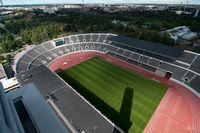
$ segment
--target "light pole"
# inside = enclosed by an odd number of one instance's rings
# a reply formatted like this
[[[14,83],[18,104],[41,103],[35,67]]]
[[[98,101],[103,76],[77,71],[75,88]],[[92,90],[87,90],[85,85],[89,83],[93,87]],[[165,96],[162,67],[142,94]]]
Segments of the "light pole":
[[[0,0],[1,4],[2,5],[3,5],[3,1],[1,0]]]

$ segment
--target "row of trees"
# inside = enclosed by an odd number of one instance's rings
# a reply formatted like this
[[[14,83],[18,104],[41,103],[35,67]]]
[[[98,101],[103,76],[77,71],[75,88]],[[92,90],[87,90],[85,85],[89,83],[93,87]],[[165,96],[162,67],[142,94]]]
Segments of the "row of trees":
[[[0,42],[0,53],[4,53],[19,49],[20,48],[21,48],[23,44],[21,40],[19,39],[14,38],[14,36],[10,33],[2,28],[0,28],[0,35],[1,33]]]
[[[31,29],[32,28],[26,29],[20,32],[20,35],[23,41],[30,44],[35,44],[42,41],[49,39],[51,39],[55,38],[59,35],[65,32],[64,30],[65,28],[65,24],[60,23],[56,23],[55,22],[51,23],[43,23],[39,26],[35,28]]]
[[[111,16],[117,16],[114,18],[124,21],[130,21],[134,24],[140,26],[141,26],[146,22],[150,22],[152,25],[151,29],[159,31],[163,29],[167,29],[172,28],[178,26],[184,25],[188,26],[194,31],[199,32],[200,30],[200,17],[194,18],[193,15],[189,15],[185,14],[178,15],[173,12],[170,10],[165,10],[163,11],[141,11],[127,12],[115,13],[111,13]]]
[[[0,50],[2,49],[3,52],[8,52],[19,48],[25,43],[32,44],[36,44],[42,41],[49,39],[55,38],[61,34],[75,32],[107,32],[130,36],[136,38],[149,41],[156,42],[168,45],[175,45],[174,41],[166,34],[160,34],[160,31],[177,26],[184,25],[189,26],[195,31],[200,31],[200,18],[194,18],[189,15],[183,15],[177,16],[174,12],[168,11],[140,11],[128,12],[110,13],[106,13],[100,10],[96,10],[92,9],[92,10],[88,12],[66,11],[59,12],[56,14],[46,14],[40,11],[26,12],[21,16],[16,17],[8,19],[2,22],[7,30],[14,34],[15,37],[6,31],[1,29],[0,30],[1,35],[0,42]],[[121,21],[115,24],[111,23],[115,19]],[[121,22],[127,22],[127,26],[124,26]],[[21,39],[16,39],[16,37],[21,37]],[[148,26],[144,27],[145,24],[148,24]]]

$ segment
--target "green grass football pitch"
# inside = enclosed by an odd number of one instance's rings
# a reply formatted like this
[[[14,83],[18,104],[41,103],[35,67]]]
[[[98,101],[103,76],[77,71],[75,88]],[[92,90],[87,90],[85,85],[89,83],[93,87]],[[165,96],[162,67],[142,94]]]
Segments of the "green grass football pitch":
[[[160,101],[164,95],[167,89],[167,87],[157,82],[133,73],[120,67],[116,65],[106,61],[98,57],[95,57],[84,62],[69,69],[67,69],[58,73],[61,77],[82,95],[91,103],[105,115],[126,132],[133,133],[137,132],[142,132],[145,127],[156,109]]]

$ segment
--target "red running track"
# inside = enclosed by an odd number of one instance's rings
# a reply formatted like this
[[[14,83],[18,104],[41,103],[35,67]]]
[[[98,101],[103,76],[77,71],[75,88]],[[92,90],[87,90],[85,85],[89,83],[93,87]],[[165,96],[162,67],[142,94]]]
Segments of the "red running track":
[[[84,52],[72,53],[59,58],[59,59],[56,60],[48,67],[54,71],[63,70],[71,67],[91,58],[95,56],[98,56],[106,60],[136,73],[146,77],[152,79],[159,81],[163,84],[167,85],[168,89],[150,120],[145,128],[143,132],[146,133],[200,133],[200,99],[196,96],[190,91],[186,88],[174,82],[167,80],[141,68],[134,65],[121,60],[112,56],[96,52],[90,52]]]

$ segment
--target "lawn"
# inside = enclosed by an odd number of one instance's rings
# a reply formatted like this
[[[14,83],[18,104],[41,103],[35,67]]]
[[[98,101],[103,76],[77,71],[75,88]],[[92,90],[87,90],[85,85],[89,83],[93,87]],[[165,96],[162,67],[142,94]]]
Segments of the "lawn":
[[[133,133],[138,133],[142,132],[160,102],[166,91],[167,87],[155,81],[146,78],[129,71],[116,65],[106,61],[98,57],[95,57],[84,62],[69,69],[59,72],[58,75],[60,76],[75,89],[87,99],[91,103],[105,115],[126,132]]]

